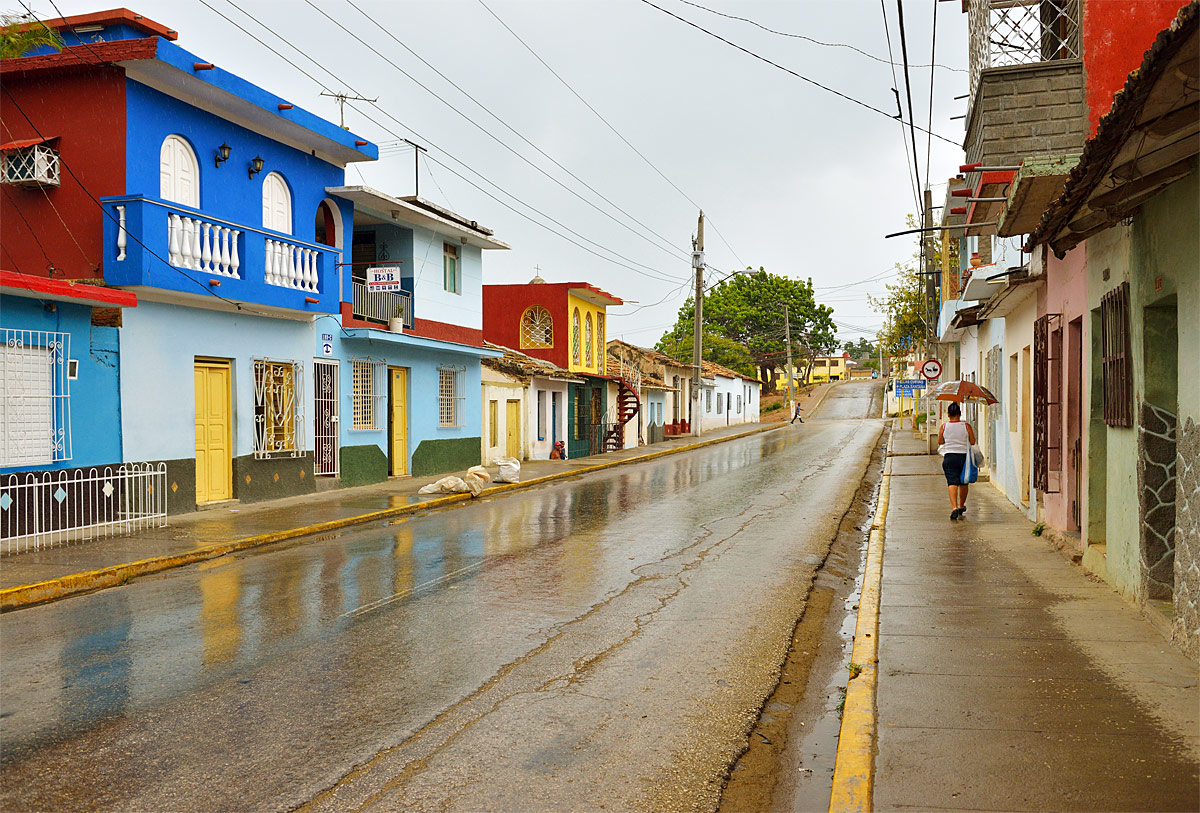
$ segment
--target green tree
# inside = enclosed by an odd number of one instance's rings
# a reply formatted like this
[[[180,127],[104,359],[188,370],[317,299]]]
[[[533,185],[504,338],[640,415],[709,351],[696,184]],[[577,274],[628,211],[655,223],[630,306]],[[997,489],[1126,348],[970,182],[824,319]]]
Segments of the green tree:
[[[17,15],[3,14],[0,18],[0,59],[16,58],[35,48],[48,46],[60,51],[64,43],[58,33],[42,24]]]
[[[795,360],[800,367],[805,356],[829,351],[837,347],[832,317],[833,309],[816,303],[811,280],[799,281],[767,272],[762,268],[731,277],[711,288],[704,301],[705,357],[748,375],[756,375],[770,392],[774,386],[774,370],[783,364],[786,357],[784,306],[787,306]],[[679,311],[675,327],[660,340],[657,349],[683,359],[666,347],[678,347],[681,337],[687,337],[686,355],[690,360],[694,304],[690,298]],[[733,346],[741,348],[739,353],[734,353]]]

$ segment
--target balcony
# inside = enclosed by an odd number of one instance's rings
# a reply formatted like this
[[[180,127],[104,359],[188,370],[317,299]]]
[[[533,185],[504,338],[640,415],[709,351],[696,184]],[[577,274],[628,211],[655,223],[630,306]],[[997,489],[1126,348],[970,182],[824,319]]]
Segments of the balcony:
[[[1080,24],[1080,0],[969,0],[971,102],[964,145],[969,163],[981,162],[985,166],[1013,166],[1034,155],[1054,155],[1079,151],[1087,134]]]
[[[109,285],[170,291],[201,304],[227,300],[258,305],[273,310],[312,313],[336,313],[339,307],[335,267],[337,252],[328,246],[300,241],[288,235],[225,220],[182,206],[142,196],[104,198],[104,278]]]
[[[352,286],[352,315],[358,319],[388,324],[392,318],[401,318],[405,329],[410,330],[414,327],[413,317],[412,298],[408,292],[390,292],[370,291],[364,282],[353,281]]]

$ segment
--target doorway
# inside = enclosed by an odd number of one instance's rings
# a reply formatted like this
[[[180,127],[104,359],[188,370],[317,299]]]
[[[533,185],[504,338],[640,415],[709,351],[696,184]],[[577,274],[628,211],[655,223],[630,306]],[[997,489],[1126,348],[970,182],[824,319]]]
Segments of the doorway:
[[[229,361],[195,360],[194,367],[196,477],[196,503],[201,504],[232,499],[231,367]]]
[[[409,474],[408,461],[407,426],[407,396],[408,368],[389,367],[389,418],[388,422],[389,440],[390,471],[392,476],[405,476]]]
[[[506,431],[506,453],[509,458],[523,459],[521,452],[521,400],[507,400],[505,425]]]
[[[317,476],[336,476],[339,472],[339,429],[338,362],[326,359],[315,359],[314,364],[314,471]]]
[[[1138,476],[1140,531],[1140,556],[1146,598],[1154,600],[1171,600],[1175,591],[1174,565],[1177,517],[1177,425],[1179,408],[1178,385],[1178,314],[1175,295],[1144,308],[1142,324],[1143,336],[1144,401],[1138,414]]]
[[[1066,428],[1065,449],[1067,454],[1066,467],[1066,492],[1070,501],[1071,530],[1079,531],[1081,527],[1082,511],[1081,475],[1082,455],[1082,328],[1082,317],[1068,323],[1066,360],[1068,364],[1066,376]]]
[[[1021,485],[1020,490],[1022,503],[1026,505],[1030,504],[1030,488],[1032,451],[1031,438],[1032,431],[1031,412],[1031,348],[1027,345],[1021,352],[1021,381],[1020,414],[1021,472]]]

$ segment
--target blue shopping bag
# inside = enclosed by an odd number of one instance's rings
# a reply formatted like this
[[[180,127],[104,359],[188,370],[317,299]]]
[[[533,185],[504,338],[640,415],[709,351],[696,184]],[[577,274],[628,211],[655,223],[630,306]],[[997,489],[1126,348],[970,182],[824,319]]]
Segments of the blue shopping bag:
[[[963,468],[960,477],[960,482],[964,484],[975,483],[978,478],[978,465],[975,458],[974,449],[970,449],[965,456]]]

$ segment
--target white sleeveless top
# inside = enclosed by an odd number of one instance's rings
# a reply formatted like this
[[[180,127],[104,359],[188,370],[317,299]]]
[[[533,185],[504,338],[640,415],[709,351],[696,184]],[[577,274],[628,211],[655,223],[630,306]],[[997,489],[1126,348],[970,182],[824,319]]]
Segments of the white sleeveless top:
[[[967,453],[970,449],[970,442],[966,422],[960,420],[956,422],[948,422],[943,425],[942,435],[944,445],[943,454]]]

